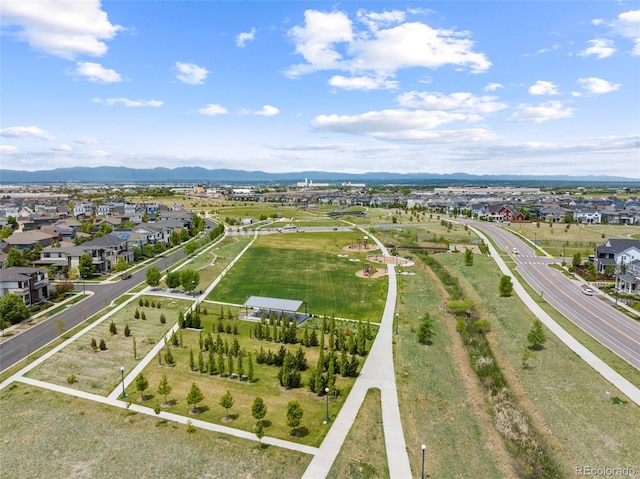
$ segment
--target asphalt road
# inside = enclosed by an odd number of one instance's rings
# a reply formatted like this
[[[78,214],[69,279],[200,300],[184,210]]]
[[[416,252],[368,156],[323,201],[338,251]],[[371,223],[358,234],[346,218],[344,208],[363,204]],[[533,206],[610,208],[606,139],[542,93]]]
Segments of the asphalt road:
[[[582,289],[590,286],[584,282],[568,278],[561,272],[548,266],[551,263],[561,263],[562,259],[552,259],[536,256],[533,247],[512,233],[494,224],[474,221],[472,225],[493,239],[499,250],[509,251],[517,266],[517,271],[532,288],[541,294],[546,301],[571,321],[599,342],[638,369],[640,369],[640,322],[632,319],[614,308],[610,299],[594,291],[594,296],[589,296],[582,293]],[[510,252],[514,246],[520,252],[516,256]]]
[[[127,280],[118,279],[113,282],[101,284],[88,284],[84,286],[86,290],[95,293],[87,298],[50,318],[41,322],[0,344],[0,371],[7,369],[33,352],[57,338],[61,334],[57,330],[55,318],[60,318],[64,323],[65,331],[69,330],[85,321],[116,299],[132,288],[145,281],[147,268],[155,265],[163,270],[185,257],[185,252],[181,248],[165,256],[160,258],[152,264],[146,266],[133,274],[131,278]],[[80,284],[77,290],[82,290],[84,285]]]

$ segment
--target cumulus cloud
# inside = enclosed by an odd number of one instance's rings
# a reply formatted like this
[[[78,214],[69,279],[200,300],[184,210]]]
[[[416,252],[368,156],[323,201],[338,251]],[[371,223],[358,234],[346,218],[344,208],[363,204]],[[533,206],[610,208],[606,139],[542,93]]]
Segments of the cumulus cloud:
[[[401,94],[398,98],[398,103],[403,107],[424,109],[431,110],[438,110],[455,111],[470,114],[474,114],[478,113],[483,114],[493,113],[507,108],[506,104],[496,101],[496,97],[490,96],[483,96],[479,97],[467,92],[457,92],[447,95],[440,93],[435,93],[411,91],[406,93]]]
[[[2,23],[16,28],[10,35],[29,44],[32,48],[68,59],[73,59],[79,55],[102,56],[107,52],[106,40],[112,39],[122,27],[111,23],[102,8],[99,0],[70,1],[64,0],[40,0],[38,1],[5,1],[0,4]]]
[[[493,82],[491,82],[484,87],[485,91],[494,91],[498,89],[503,88],[503,85],[499,83]]]
[[[534,106],[523,104],[519,106],[519,110],[510,117],[507,121],[516,122],[526,122],[541,123],[550,120],[566,118],[572,117],[574,112],[574,108],[566,107],[559,101],[551,101]]]
[[[306,62],[291,66],[286,73],[290,78],[321,70],[342,70],[351,72],[355,77],[372,72],[379,77],[391,76],[399,69],[417,67],[436,69],[445,65],[468,67],[474,74],[485,71],[492,65],[484,54],[473,51],[474,44],[469,38],[469,32],[446,29],[435,29],[423,23],[415,22],[403,22],[405,17],[395,12],[387,12],[383,14],[359,13],[359,20],[365,24],[365,30],[357,30],[345,12],[334,11],[329,13],[314,10],[306,10],[304,26],[294,26],[289,32],[297,53],[303,56]]]
[[[584,50],[579,53],[580,56],[588,56],[592,55],[599,59],[603,59],[611,56],[616,52],[615,47],[612,41],[607,39],[594,39],[587,42],[591,46]]]
[[[255,28],[251,28],[250,32],[242,32],[236,36],[236,46],[243,48],[247,42],[255,40],[254,39],[256,30]]]
[[[15,146],[7,145],[0,145],[0,153],[4,155],[11,155],[15,154],[19,151],[18,150]]]
[[[107,83],[116,83],[121,82],[121,75],[112,69],[108,69],[97,63],[91,62],[78,62],[76,65],[75,75],[81,76],[92,82]]]
[[[269,116],[275,116],[281,111],[277,108],[270,105],[265,105],[259,110],[240,109],[238,112],[241,115],[248,115]]]
[[[588,78],[580,78],[578,81],[587,92],[594,94],[602,94],[607,93],[618,90],[622,84],[615,84],[603,79],[592,77]]]
[[[224,107],[218,104],[207,104],[206,107],[198,109],[197,112],[200,114],[208,116],[227,114],[228,110]]]
[[[62,144],[52,148],[53,151],[60,152],[68,152],[72,151],[72,148],[69,146],[65,144]]]
[[[636,43],[632,52],[633,55],[640,55],[640,10],[634,10],[621,13],[614,22],[612,22],[611,26],[616,33],[624,37],[629,38]]]
[[[47,131],[35,126],[16,126],[14,127],[10,127],[0,130],[0,135],[4,137],[21,138],[36,138],[50,141],[56,138],[51,135]]]
[[[175,66],[178,71],[177,76],[178,80],[188,84],[194,85],[198,85],[203,84],[205,80],[209,73],[209,71],[205,68],[192,63],[176,62]]]
[[[92,103],[102,103],[111,106],[118,104],[121,104],[126,107],[161,107],[164,103],[163,101],[155,100],[134,100],[126,98],[108,98],[104,99],[96,98],[92,99]]]
[[[394,89],[398,88],[398,82],[384,78],[372,77],[367,76],[353,77],[348,78],[340,75],[335,75],[329,81],[329,85],[345,90],[357,90],[368,91],[382,89]]]
[[[533,85],[529,87],[528,92],[532,95],[558,95],[559,93],[557,87],[554,83],[547,81],[543,81],[539,80]]]

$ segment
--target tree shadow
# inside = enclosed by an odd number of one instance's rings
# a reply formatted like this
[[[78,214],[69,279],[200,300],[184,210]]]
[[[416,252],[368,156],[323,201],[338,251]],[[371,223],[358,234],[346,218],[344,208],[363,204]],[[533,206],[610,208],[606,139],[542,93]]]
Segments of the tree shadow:
[[[270,427],[272,425],[272,421],[265,419],[263,419],[262,422],[262,426],[265,427]]]
[[[301,427],[295,428],[290,432],[290,436],[302,438],[300,437],[306,437],[309,433],[309,429],[303,426]]]

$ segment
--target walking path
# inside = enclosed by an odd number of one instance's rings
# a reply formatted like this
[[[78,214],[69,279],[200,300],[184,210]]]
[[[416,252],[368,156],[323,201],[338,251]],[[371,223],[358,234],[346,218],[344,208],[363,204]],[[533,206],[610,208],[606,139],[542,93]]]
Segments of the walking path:
[[[388,279],[389,283],[386,303],[378,333],[363,368],[329,432],[303,475],[303,479],[319,479],[327,476],[357,415],[368,389],[378,387],[381,391],[381,400],[385,445],[390,477],[403,479],[412,477],[401,421],[395,378],[393,355],[393,323],[397,290],[397,285],[394,265],[388,265],[389,270]],[[379,240],[363,230],[361,230],[378,244],[384,255],[389,253]]]
[[[531,297],[510,270],[498,252],[482,231],[474,227],[469,226],[489,247],[491,255],[496,262],[502,273],[511,277],[515,292],[524,303],[541,322],[569,348],[636,404],[640,406],[640,390],[630,382],[610,367],[574,338],[548,315]]]

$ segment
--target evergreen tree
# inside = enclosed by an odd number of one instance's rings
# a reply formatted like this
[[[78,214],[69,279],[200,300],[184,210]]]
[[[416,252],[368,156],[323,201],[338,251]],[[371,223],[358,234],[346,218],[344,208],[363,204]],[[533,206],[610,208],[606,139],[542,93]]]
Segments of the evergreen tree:
[[[117,328],[115,324],[112,319],[112,321],[110,323],[109,330],[112,335],[118,334],[117,333]]]
[[[231,376],[234,372],[234,364],[233,357],[230,353],[227,357],[227,367],[229,376]]]
[[[142,372],[135,378],[136,390],[140,391],[141,397],[140,395],[141,400],[145,400],[143,395],[144,391],[148,388],[149,384],[148,380],[147,379]]]
[[[420,344],[431,345],[434,334],[433,328],[434,326],[433,321],[430,317],[429,313],[425,313],[420,323],[418,334],[418,341]]]
[[[234,401],[233,397],[229,391],[228,389],[226,393],[221,398],[219,403],[226,411],[226,416],[228,420],[229,418],[229,409],[234,405]]]
[[[214,352],[213,345],[210,345],[208,351],[208,364],[209,374],[213,376],[216,372],[216,364]]]
[[[262,425],[262,419],[266,416],[267,410],[266,405],[261,397],[255,397],[252,407],[252,416],[257,420],[257,424]]]
[[[473,266],[474,258],[473,253],[471,249],[465,248],[464,256],[464,260],[465,266]]]
[[[225,374],[225,370],[224,357],[222,352],[219,352],[218,355],[217,365],[217,369],[221,377]]]
[[[294,400],[289,402],[287,407],[286,422],[288,426],[292,428],[291,435],[297,435],[297,429],[301,423],[302,418],[304,413],[302,407],[298,401]]]
[[[101,338],[99,345],[99,349],[102,351],[106,350],[107,348],[105,341]]]
[[[128,324],[126,324],[124,329],[124,333],[125,337],[129,337],[131,332],[129,327]]]
[[[172,387],[169,385],[167,377],[164,373],[163,375],[158,386],[157,393],[160,395],[164,396],[164,404],[168,404],[168,398],[167,400],[168,395],[172,392]]]
[[[193,350],[194,349],[190,348],[189,355],[189,362],[190,370],[193,371],[195,370],[195,362],[194,357]]]
[[[250,384],[253,380],[254,376],[254,369],[253,364],[252,353],[248,353],[248,366],[247,377]]]
[[[531,349],[538,350],[542,349],[547,339],[542,323],[539,319],[535,319],[531,329],[528,334],[527,338]]]
[[[499,286],[500,297],[507,297],[511,296],[513,289],[513,284],[510,276],[506,275],[502,275]]]
[[[205,373],[207,372],[207,368],[205,365],[203,356],[202,351],[199,351],[198,356],[198,366],[199,370],[201,373]]]
[[[195,382],[192,385],[190,390],[186,398],[188,404],[193,406],[192,413],[198,413],[197,404],[204,400],[204,396],[202,392]]]
[[[165,362],[170,366],[171,366],[175,365],[175,361],[172,354],[171,349],[172,348],[167,347],[167,350],[165,354]]]

